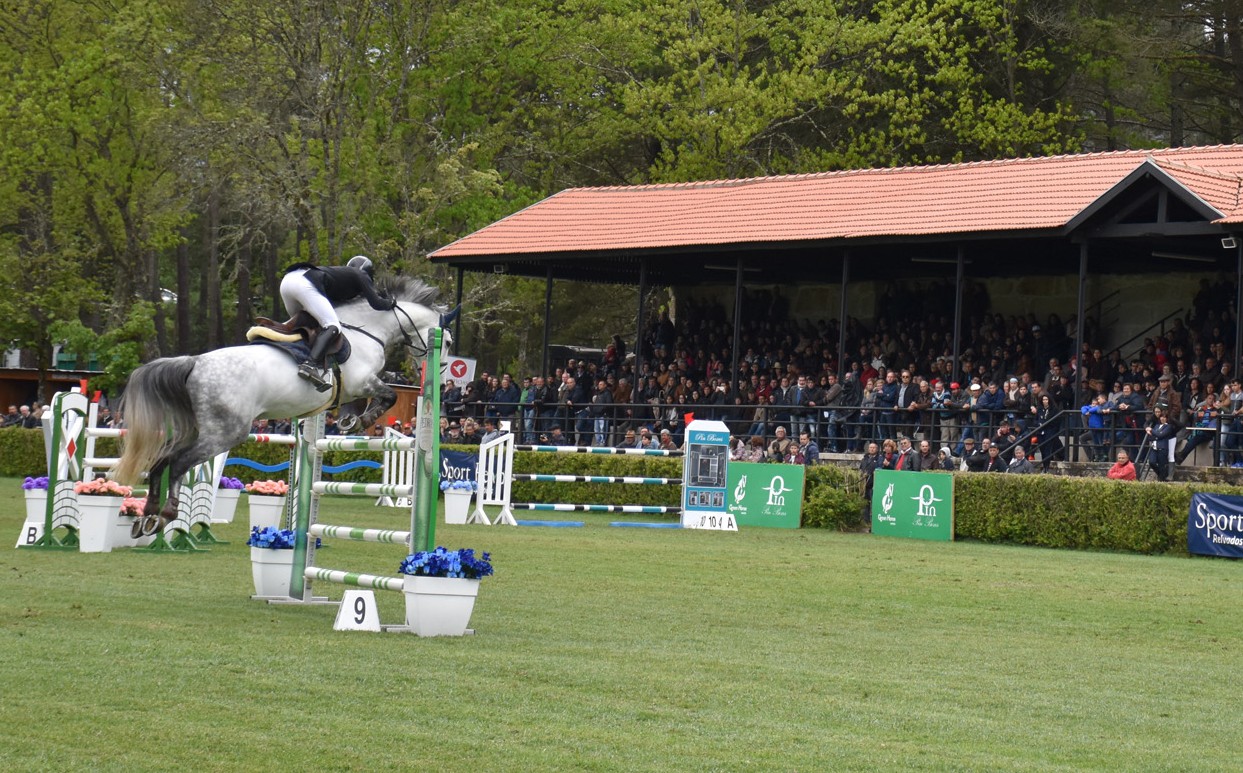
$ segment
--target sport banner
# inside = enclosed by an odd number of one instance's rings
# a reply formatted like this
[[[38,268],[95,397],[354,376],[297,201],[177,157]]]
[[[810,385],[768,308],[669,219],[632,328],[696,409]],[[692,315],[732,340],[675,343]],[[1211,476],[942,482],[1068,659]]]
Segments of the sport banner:
[[[872,519],[872,533],[877,535],[948,541],[953,539],[954,532],[953,513],[953,476],[948,474],[887,470],[876,470],[871,507]]]
[[[440,480],[454,481],[465,480],[476,481],[476,470],[478,462],[478,454],[448,450],[442,448],[440,454],[441,459],[440,470]]]
[[[727,467],[727,495],[726,508],[739,526],[755,526],[799,529],[805,476],[803,465],[730,462]]]
[[[1193,554],[1243,558],[1243,497],[1196,493],[1191,498],[1187,527],[1187,551]]]

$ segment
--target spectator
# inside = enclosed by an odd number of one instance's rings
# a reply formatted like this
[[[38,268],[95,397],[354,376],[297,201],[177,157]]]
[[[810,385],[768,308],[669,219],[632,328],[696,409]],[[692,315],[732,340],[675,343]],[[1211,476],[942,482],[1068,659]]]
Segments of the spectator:
[[[617,444],[616,448],[640,448],[636,434],[633,429],[627,429],[624,434],[623,440]]]
[[[768,451],[768,457],[770,461],[779,462],[783,462],[790,453],[791,447],[794,445],[792,440],[788,437],[784,426],[778,426],[775,431],[776,437],[769,446]]]
[[[1107,476],[1111,479],[1133,481],[1137,479],[1136,471],[1134,465],[1131,461],[1128,453],[1126,449],[1118,449],[1115,462],[1107,472]]]
[[[859,469],[864,478],[864,499],[869,505],[869,512],[873,488],[875,471],[882,466],[882,459],[875,441],[868,442],[865,453],[860,462]]]
[[[1165,481],[1170,479],[1170,462],[1174,456],[1174,447],[1178,426],[1171,422],[1164,408],[1158,407],[1153,409],[1153,420],[1151,425],[1146,428],[1146,435],[1150,442],[1149,463],[1157,473],[1160,480]]]
[[[1007,468],[1007,472],[1017,474],[1031,474],[1035,472],[1033,465],[1027,458],[1025,448],[1021,445],[1017,445],[1013,447],[1012,457]]]
[[[993,472],[1004,473],[1008,470],[1008,465],[1000,455],[998,448],[990,445],[987,450],[988,456],[983,468],[983,472]]]
[[[934,469],[940,471],[952,471],[956,469],[956,464],[950,446],[946,445],[940,448]]]
[[[897,458],[894,463],[894,470],[916,471],[920,471],[919,458],[912,446],[910,438],[905,435],[900,435],[898,439],[898,451]]]
[[[1106,461],[1108,453],[1109,433],[1105,426],[1114,405],[1108,401],[1106,393],[1101,392],[1091,402],[1081,408],[1081,413],[1085,416],[1090,435],[1091,443],[1090,453],[1092,462],[1101,462]]]
[[[678,446],[674,441],[671,433],[669,429],[661,429],[659,435],[659,442],[658,446],[659,450],[672,451],[678,450]],[[762,455],[762,448],[761,450],[761,457]]]
[[[491,414],[501,420],[513,420],[516,415],[519,405],[522,401],[522,393],[514,383],[510,374],[506,373],[501,376],[498,387],[492,395],[489,410]]]
[[[553,424],[549,433],[541,436],[541,441],[546,444],[552,446],[566,446],[570,445],[568,437],[563,432],[559,424]]]
[[[1210,392],[1205,397],[1203,402],[1193,412],[1194,427],[1188,436],[1183,446],[1175,455],[1175,464],[1180,464],[1200,445],[1212,442],[1217,433],[1219,412],[1216,403],[1216,397]]]
[[[803,430],[799,436],[799,442],[798,455],[805,466],[811,466],[819,462],[820,450],[818,446],[812,438],[811,433],[807,430]]]
[[[918,465],[917,469],[921,471],[927,471],[939,469],[939,460],[937,455],[932,449],[931,442],[926,439],[920,441],[917,456]]]
[[[451,421],[448,425],[446,434],[441,437],[441,443],[450,444],[463,444],[461,428],[460,424],[456,421]]]

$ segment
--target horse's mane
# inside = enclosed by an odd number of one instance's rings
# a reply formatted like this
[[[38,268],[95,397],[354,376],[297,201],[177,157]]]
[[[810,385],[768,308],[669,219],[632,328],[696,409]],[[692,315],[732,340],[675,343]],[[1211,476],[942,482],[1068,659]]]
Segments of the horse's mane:
[[[402,301],[419,304],[443,314],[447,310],[447,306],[435,303],[439,295],[439,288],[428,284],[424,280],[402,276],[387,276],[376,278],[376,287],[380,294]],[[360,298],[350,303],[368,304],[365,298]]]

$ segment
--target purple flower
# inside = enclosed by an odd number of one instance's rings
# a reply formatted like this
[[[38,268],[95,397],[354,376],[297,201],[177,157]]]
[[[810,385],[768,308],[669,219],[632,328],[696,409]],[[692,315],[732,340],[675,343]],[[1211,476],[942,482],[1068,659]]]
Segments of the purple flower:
[[[49,476],[31,477],[27,476],[22,485],[23,490],[46,490],[49,486]]]

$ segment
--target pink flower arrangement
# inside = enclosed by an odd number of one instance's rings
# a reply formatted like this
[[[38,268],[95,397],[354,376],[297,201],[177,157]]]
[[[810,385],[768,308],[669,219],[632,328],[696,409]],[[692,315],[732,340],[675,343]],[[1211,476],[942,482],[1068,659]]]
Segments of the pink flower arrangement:
[[[142,515],[146,503],[146,499],[142,497],[127,497],[123,499],[121,511],[122,515],[132,516],[136,517]]]
[[[103,478],[97,478],[87,482],[75,482],[74,487],[75,494],[82,494],[102,496],[129,497],[132,493],[132,487],[120,485],[114,481]]]
[[[271,496],[285,496],[288,492],[288,484],[284,481],[269,480],[265,481],[257,481],[246,485],[246,489],[247,493]]]

